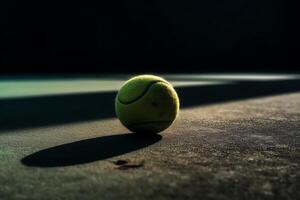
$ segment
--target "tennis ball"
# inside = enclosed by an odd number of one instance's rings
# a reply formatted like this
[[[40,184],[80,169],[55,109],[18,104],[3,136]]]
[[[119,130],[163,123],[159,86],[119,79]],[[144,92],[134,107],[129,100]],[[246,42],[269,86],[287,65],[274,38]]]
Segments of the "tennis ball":
[[[176,92],[170,83],[161,77],[150,75],[140,75],[130,79],[122,86],[117,95],[115,101],[115,109],[117,116],[123,125],[133,132],[140,133],[157,133],[162,131],[169,127],[173,123],[177,116],[179,111],[179,100]]]

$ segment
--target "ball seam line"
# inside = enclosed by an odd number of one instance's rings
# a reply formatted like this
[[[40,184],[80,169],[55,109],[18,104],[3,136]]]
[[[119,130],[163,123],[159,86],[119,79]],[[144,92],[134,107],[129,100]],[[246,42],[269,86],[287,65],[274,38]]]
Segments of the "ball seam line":
[[[150,85],[147,85],[146,89],[138,96],[134,99],[129,101],[125,102],[120,99],[119,94],[117,97],[118,101],[122,104],[130,104],[142,98],[149,90],[153,85],[160,82],[165,83],[167,82],[165,82],[160,80],[158,81],[153,81],[148,84]]]

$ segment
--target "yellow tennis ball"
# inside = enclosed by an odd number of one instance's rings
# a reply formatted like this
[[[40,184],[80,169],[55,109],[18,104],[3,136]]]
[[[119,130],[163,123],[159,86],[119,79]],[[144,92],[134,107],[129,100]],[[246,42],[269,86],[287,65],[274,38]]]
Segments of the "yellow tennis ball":
[[[179,111],[179,100],[176,92],[170,83],[161,77],[150,75],[140,75],[130,79],[122,86],[117,95],[115,101],[115,109],[117,116],[123,125],[133,132],[140,133],[157,133],[162,131],[169,127],[173,123],[177,116]]]

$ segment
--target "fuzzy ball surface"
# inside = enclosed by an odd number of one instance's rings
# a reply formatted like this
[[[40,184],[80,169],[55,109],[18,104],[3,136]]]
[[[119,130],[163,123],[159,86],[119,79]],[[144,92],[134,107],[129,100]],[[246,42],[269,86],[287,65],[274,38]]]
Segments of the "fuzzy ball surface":
[[[170,83],[160,77],[152,75],[139,75],[141,76],[136,76],[126,81],[117,94],[115,101],[115,109],[117,116],[123,125],[133,132],[145,134],[161,132],[171,126],[178,114],[179,110],[179,99],[176,92]]]

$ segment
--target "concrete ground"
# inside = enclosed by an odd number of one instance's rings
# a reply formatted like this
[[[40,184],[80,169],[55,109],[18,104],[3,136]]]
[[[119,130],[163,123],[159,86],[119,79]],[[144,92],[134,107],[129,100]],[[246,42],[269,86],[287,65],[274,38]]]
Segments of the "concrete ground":
[[[33,200],[102,199],[217,199],[300,199],[300,77],[295,75],[221,75],[162,75],[174,84],[181,101],[181,109],[179,117],[172,126],[160,135],[149,137],[143,137],[132,134],[122,126],[114,114],[113,101],[118,87],[129,77],[121,75],[113,75],[105,77],[61,77],[57,78],[41,77],[0,77],[0,200],[23,199]]]

